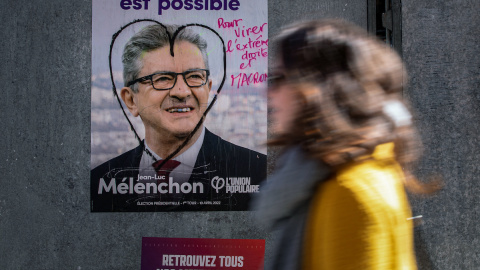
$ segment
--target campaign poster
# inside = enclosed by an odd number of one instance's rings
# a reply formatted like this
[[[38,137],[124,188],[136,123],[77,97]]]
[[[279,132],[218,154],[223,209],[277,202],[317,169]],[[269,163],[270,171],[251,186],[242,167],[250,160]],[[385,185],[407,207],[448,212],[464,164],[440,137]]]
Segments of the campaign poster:
[[[93,0],[92,5],[91,149],[91,212],[181,211],[247,211],[253,194],[259,193],[260,183],[266,178],[267,100],[266,101],[268,44],[267,0]]]
[[[204,270],[208,269],[225,270],[259,270],[263,268],[265,244],[265,240],[255,239],[211,239],[179,238],[166,238],[144,237],[142,241],[141,270]]]

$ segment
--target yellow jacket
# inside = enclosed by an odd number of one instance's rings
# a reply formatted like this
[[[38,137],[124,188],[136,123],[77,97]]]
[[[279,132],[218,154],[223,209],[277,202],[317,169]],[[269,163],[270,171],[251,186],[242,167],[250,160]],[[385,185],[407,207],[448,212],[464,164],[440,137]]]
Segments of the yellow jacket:
[[[371,158],[344,166],[337,172],[335,177],[321,184],[313,199],[306,227],[304,242],[303,269],[353,270],[387,269],[396,270],[407,270],[416,269],[413,241],[413,233],[410,209],[402,181],[403,175],[400,167],[394,159],[393,150],[393,143],[377,146]]]

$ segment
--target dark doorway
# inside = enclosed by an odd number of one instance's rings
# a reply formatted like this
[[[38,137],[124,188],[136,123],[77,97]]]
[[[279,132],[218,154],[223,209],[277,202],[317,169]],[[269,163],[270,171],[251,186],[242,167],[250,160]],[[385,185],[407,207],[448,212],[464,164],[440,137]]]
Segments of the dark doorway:
[[[369,32],[376,35],[380,39],[392,47],[402,56],[402,34],[401,11],[401,0],[368,0],[368,28]]]

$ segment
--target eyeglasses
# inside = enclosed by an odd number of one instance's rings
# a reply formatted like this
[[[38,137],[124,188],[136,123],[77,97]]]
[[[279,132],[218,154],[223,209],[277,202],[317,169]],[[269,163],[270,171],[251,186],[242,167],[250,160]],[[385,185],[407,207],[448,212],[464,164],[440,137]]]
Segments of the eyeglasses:
[[[127,83],[127,86],[130,86],[138,82],[143,82],[150,81],[153,88],[160,91],[164,90],[168,90],[172,89],[175,85],[177,80],[177,75],[182,75],[185,82],[189,87],[199,87],[204,85],[208,82],[209,70],[205,69],[192,69],[186,71],[182,73],[168,72],[159,72],[148,75],[131,81]]]

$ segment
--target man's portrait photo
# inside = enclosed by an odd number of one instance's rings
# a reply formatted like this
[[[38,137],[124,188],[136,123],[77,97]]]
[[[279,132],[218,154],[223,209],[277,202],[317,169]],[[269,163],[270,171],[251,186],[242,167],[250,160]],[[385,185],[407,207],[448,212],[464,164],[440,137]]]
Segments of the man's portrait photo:
[[[123,48],[121,58],[123,83],[116,91],[126,113],[142,125],[144,132],[138,142],[138,146],[94,166],[91,171],[91,212],[131,211],[247,211],[251,195],[259,191],[259,183],[266,178],[266,155],[228,141],[213,133],[205,123],[210,115],[205,113],[212,100],[213,93],[212,86],[223,74],[213,74],[209,62],[209,47],[205,38],[197,32],[195,27],[186,27],[175,33],[180,26],[163,24],[151,24],[144,27],[129,38]],[[135,128],[130,131],[133,137]],[[170,39],[176,33],[172,43]]]

